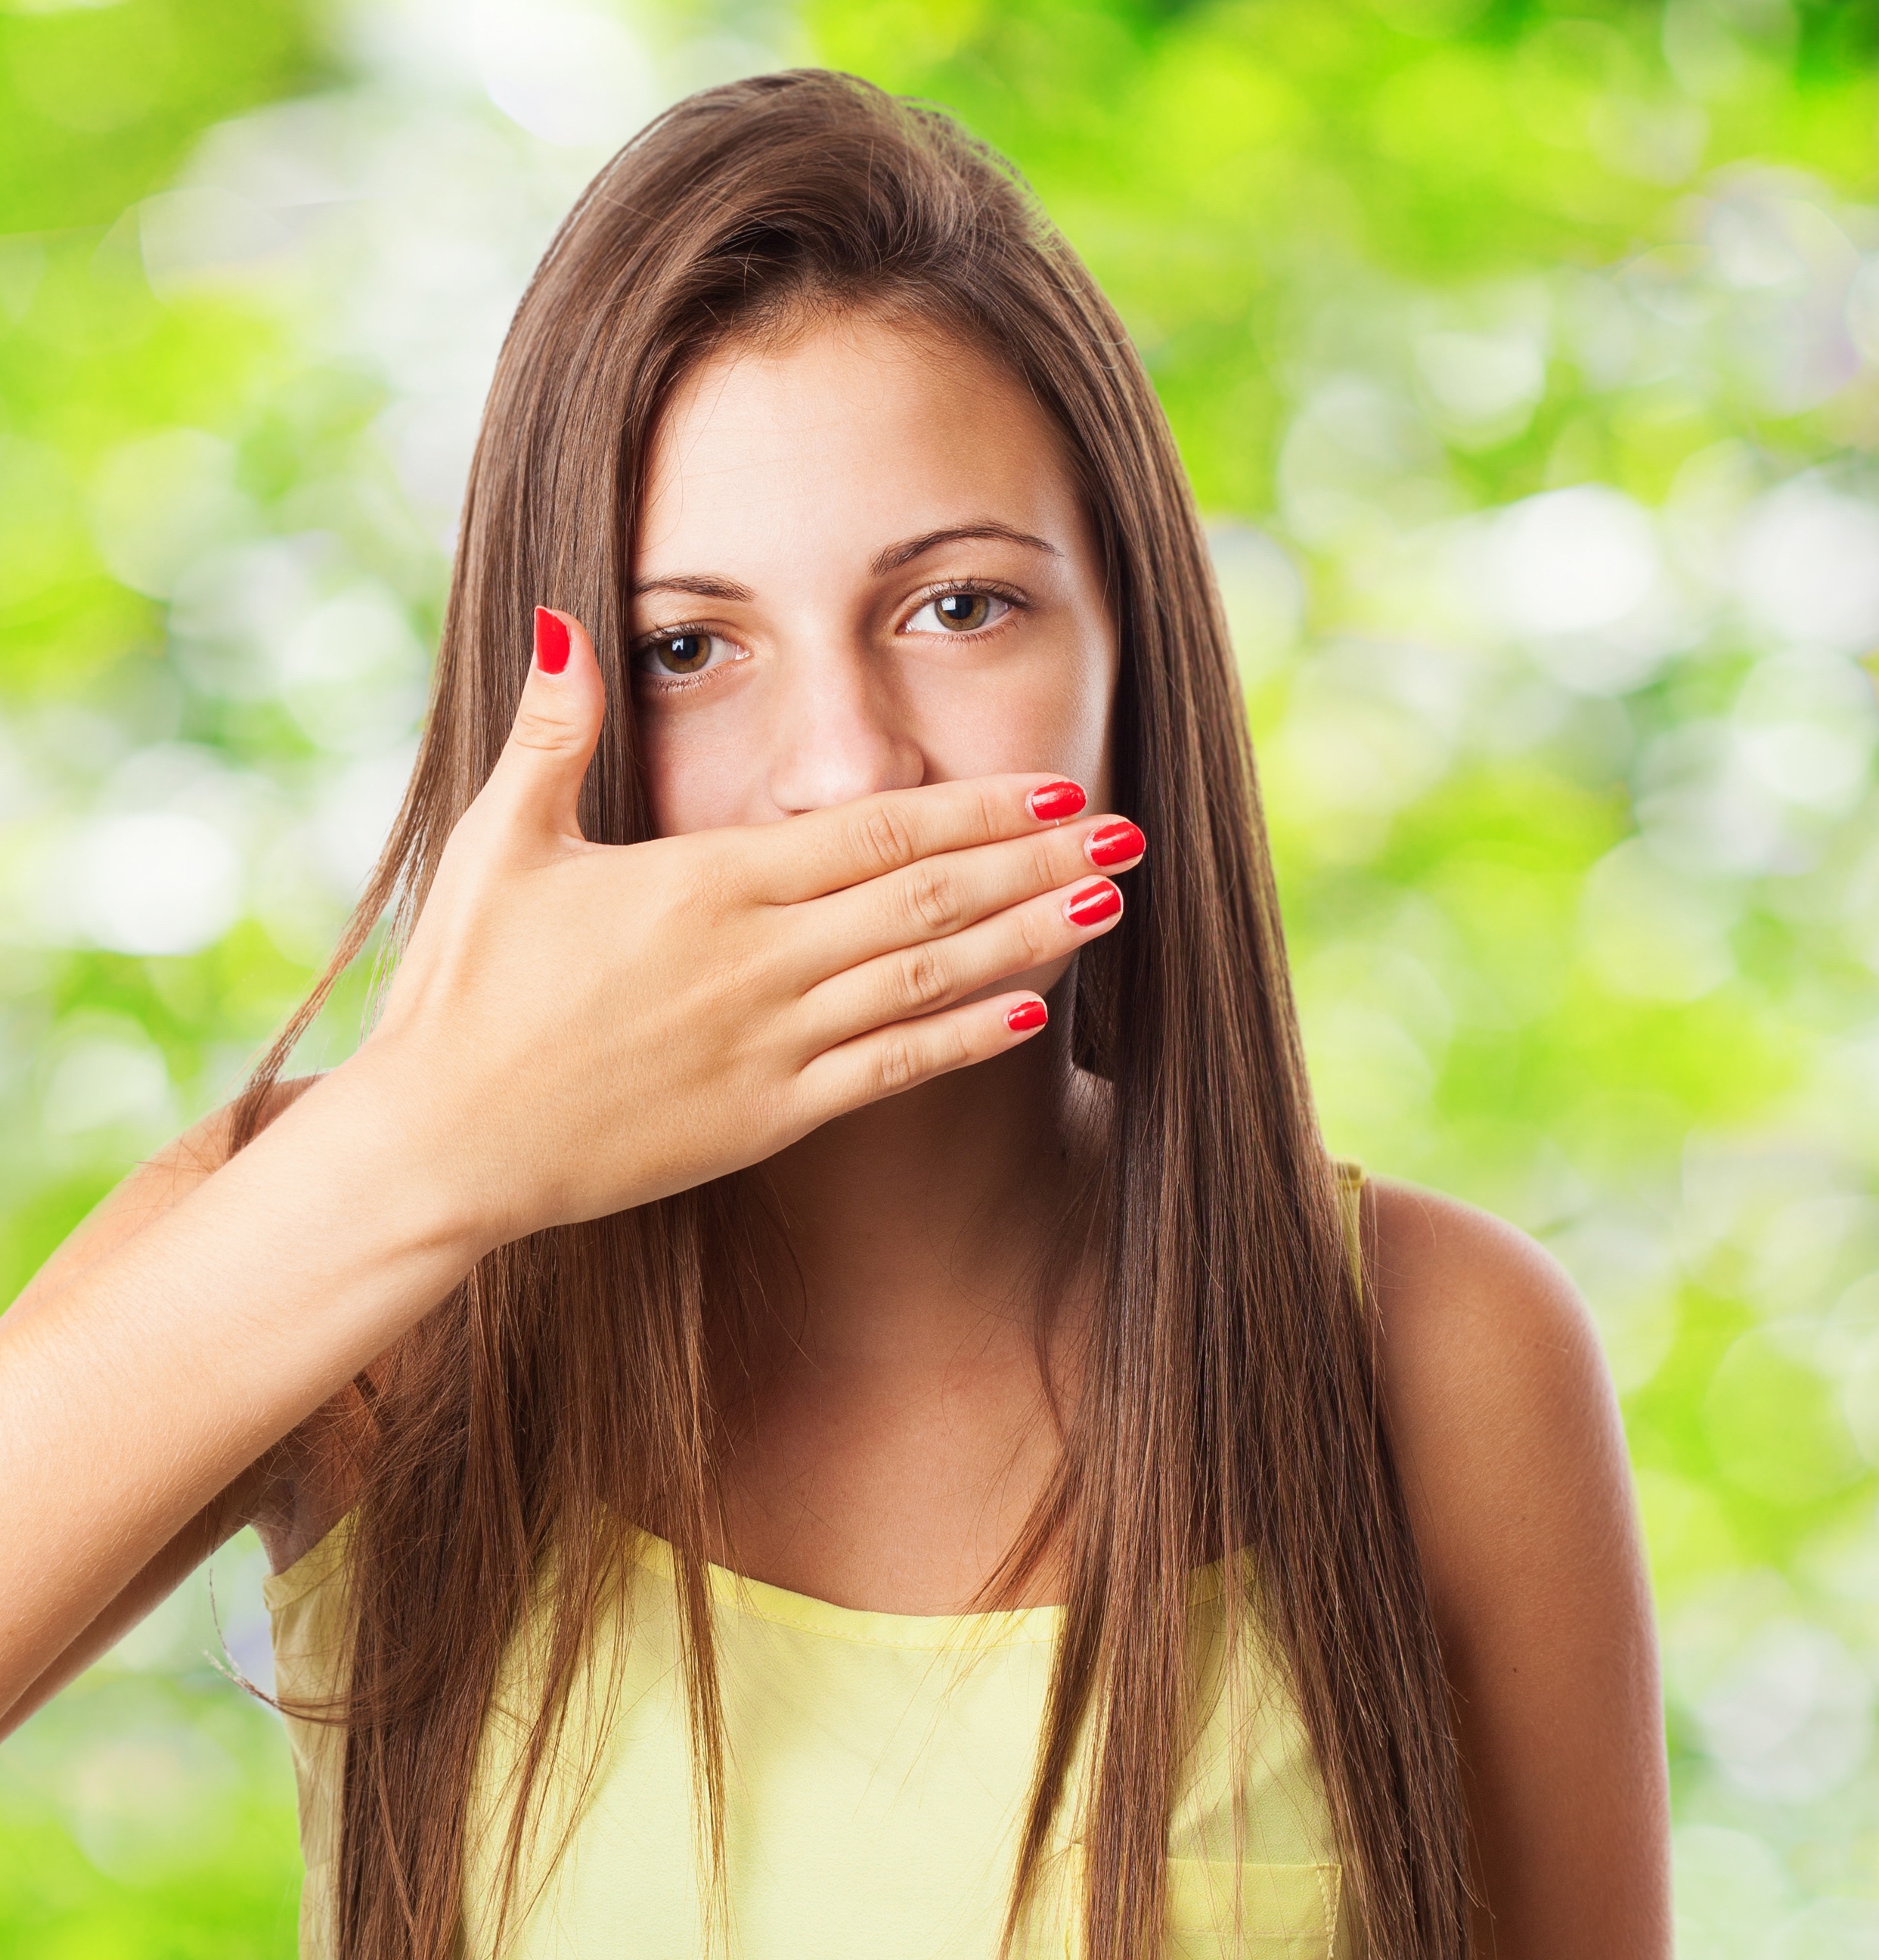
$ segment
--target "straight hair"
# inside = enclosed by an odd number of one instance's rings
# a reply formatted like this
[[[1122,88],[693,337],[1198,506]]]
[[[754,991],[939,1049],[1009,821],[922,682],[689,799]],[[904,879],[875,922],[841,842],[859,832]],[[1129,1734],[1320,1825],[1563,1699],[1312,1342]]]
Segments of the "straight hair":
[[[1120,927],[1076,963],[1070,1036],[1075,1061],[1109,1083],[1100,1272],[1082,1392],[1067,1417],[1056,1478],[997,1576],[1006,1594],[1053,1555],[1067,1588],[1005,1930],[1008,1950],[1060,1832],[1082,1840],[1087,1960],[1139,1960],[1163,1945],[1168,1820],[1196,1711],[1187,1642],[1194,1570],[1226,1560],[1228,1657],[1269,1656],[1293,1693],[1321,1771],[1353,1907],[1374,1960],[1459,1960],[1467,1948],[1467,1834],[1442,1661],[1383,1415],[1375,1300],[1347,1258],[1334,1179],[1308,1088],[1242,698],[1201,529],[1165,416],[1120,320],[1012,170],[944,114],[838,74],[797,71],[708,89],[666,112],[600,171],[557,233],[520,304],[499,361],[471,473],[428,721],[402,811],[332,963],[250,1083],[236,1134],[250,1138],[292,1048],[381,920],[395,951],[422,904],[446,841],[502,750],[528,670],[531,609],[552,604],[589,625],[606,682],[607,714],[579,808],[588,838],[623,845],[651,834],[637,755],[628,655],[632,549],[649,450],[674,387],[704,358],[828,313],[871,312],[955,338],[1005,364],[1055,422],[1099,542],[1121,654],[1113,759],[1117,800],[1156,840]],[[349,1666],[334,1716],[346,1729],[335,1908],[339,1960],[448,1960],[456,1949],[477,1753],[504,1652],[536,1611],[539,1700],[511,1797],[498,1930],[520,1922],[520,1876],[573,1694],[642,1523],[672,1542],[703,1873],[723,1891],[725,1746],[707,1561],[723,1529],[714,1357],[754,1284],[749,1207],[735,1179],[499,1248],[358,1383],[360,1488],[348,1551]]]

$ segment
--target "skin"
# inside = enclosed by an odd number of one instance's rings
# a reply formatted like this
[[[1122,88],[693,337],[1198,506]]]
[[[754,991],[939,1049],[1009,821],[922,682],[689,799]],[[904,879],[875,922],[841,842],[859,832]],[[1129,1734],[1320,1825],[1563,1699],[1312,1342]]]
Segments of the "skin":
[[[654,451],[637,557],[635,688],[653,818],[663,833],[776,822],[804,810],[914,784],[1044,764],[1087,786],[1097,808],[1108,800],[1109,714],[1118,660],[1094,542],[1048,420],[1001,371],[946,342],[839,323],[771,353],[743,352],[701,368],[674,399]],[[1049,1042],[828,1125],[768,1161],[764,1176],[806,1285],[803,1318],[777,1325],[743,1418],[728,1494],[736,1565],[755,1577],[841,1603],[911,1613],[947,1612],[974,1595],[1028,1515],[1054,1464],[1057,1437],[1041,1408],[1030,1301],[1013,1284],[1041,1257],[1087,1147],[1088,1113],[1056,1042]],[[1054,1356],[1058,1394],[1073,1394],[1076,1301],[1069,1302]],[[978,593],[990,602],[976,630],[949,630],[936,602]],[[1061,959],[1019,975],[1014,984],[1050,993],[1069,965]],[[675,676],[663,654],[679,634],[699,670]]]
[[[1454,1696],[1477,1859],[1476,1951],[1505,1960],[1592,1960],[1598,1955],[1668,1956],[1671,1950],[1668,1792],[1655,1627],[1639,1523],[1616,1395],[1588,1312],[1564,1271],[1525,1235],[1473,1208],[1391,1179],[1369,1185],[1367,1221],[1383,1329],[1382,1363],[1389,1426]]]
[[[598,674],[579,630],[565,674],[533,673],[510,748],[452,843],[378,1032],[341,1070],[280,1091],[269,1128],[233,1162],[215,1117],[127,1181],[0,1322],[0,1481],[35,1497],[0,1514],[0,1707],[15,1722],[119,1635],[224,1537],[252,1519],[284,1566],[344,1510],[348,1490],[307,1419],[501,1239],[758,1163],[802,1285],[758,1368],[726,1472],[736,1561],[752,1575],[838,1603],[901,1613],[963,1610],[979,1596],[1051,1470],[1050,1400],[1073,1401],[1087,1275],[1070,1272],[1043,1379],[1025,1288],[1079,1188],[1099,1107],[1054,1030],[1014,1036],[1003,1013],[1056,988],[1089,930],[1064,918],[1103,809],[1117,652],[1092,542],[1054,432],[1020,387],[974,353],[876,320],[837,320],[705,365],[672,402],[651,463],[634,610],[634,685],[660,841],[609,851],[580,841],[572,813],[602,711]],[[1367,1200],[1389,1422],[1454,1691],[1478,1853],[1480,1950],[1520,1960],[1668,1955],[1666,1782],[1650,1608],[1615,1398],[1585,1309],[1557,1266],[1521,1234],[1455,1201],[1380,1180]],[[1027,815],[1024,794],[1060,775],[1089,789],[1091,816],[1051,827]],[[932,609],[987,592],[1009,607],[957,634]]]

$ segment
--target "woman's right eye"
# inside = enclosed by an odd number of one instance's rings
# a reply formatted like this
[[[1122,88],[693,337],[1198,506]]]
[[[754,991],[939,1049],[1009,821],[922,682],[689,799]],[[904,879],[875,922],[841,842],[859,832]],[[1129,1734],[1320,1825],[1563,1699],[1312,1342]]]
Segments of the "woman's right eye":
[[[682,631],[662,634],[641,644],[634,660],[640,670],[656,678],[681,679],[694,676],[738,657],[738,650],[722,636],[697,631]]]

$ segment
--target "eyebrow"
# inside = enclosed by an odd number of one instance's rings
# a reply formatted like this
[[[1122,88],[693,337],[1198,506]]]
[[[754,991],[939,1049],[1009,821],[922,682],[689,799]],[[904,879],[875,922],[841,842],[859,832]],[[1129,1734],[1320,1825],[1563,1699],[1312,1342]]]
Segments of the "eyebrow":
[[[1065,555],[1060,548],[1041,538],[993,520],[985,520],[926,533],[882,549],[870,562],[870,574],[876,578],[905,566],[927,553],[947,544],[972,540],[999,539],[1060,558]],[[716,574],[663,574],[634,582],[631,591],[634,597],[658,592],[682,593],[739,603],[752,602],[755,596],[751,587]]]
[[[870,562],[870,571],[876,577],[905,566],[920,556],[944,545],[969,540],[997,539],[1022,546],[1057,558],[1065,555],[1060,549],[1041,538],[991,520],[929,532],[884,549]]]
[[[679,593],[734,603],[748,603],[755,597],[752,589],[736,581],[714,575],[673,574],[635,581],[631,590],[634,597],[655,592]]]

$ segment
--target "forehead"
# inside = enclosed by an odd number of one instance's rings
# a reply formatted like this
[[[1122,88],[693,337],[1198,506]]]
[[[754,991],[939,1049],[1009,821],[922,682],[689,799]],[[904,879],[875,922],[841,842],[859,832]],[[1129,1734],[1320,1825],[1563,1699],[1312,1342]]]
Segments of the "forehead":
[[[637,554],[643,563],[668,554],[800,547],[807,535],[848,535],[864,557],[879,542],[957,523],[966,512],[1046,534],[1077,529],[1080,508],[1057,427],[1016,376],[974,345],[936,331],[860,315],[822,319],[779,345],[735,346],[704,361],[681,382],[662,418],[650,457]]]

